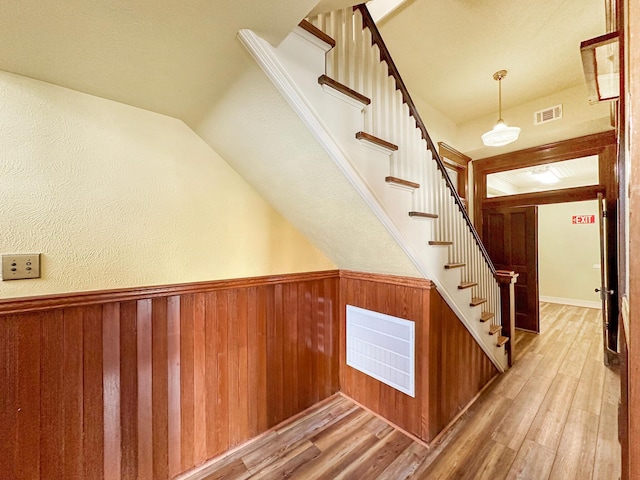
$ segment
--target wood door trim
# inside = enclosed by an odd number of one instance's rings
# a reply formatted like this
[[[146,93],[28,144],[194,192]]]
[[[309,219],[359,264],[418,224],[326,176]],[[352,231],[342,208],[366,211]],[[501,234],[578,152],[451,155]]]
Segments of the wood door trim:
[[[483,203],[483,210],[504,207],[510,207],[572,202],[597,199],[599,193],[605,194],[606,188],[602,185],[591,185],[593,186],[578,187],[567,189],[561,189],[522,194],[509,195],[497,197],[486,198]]]
[[[581,198],[590,188],[594,189],[593,198],[597,198],[597,193],[604,190],[609,206],[615,208],[611,203],[616,203],[618,196],[618,186],[615,172],[616,166],[616,135],[614,130],[581,137],[476,160],[472,163],[474,182],[474,209],[476,230],[482,235],[482,210],[488,202],[493,209],[499,206],[521,206],[530,205],[535,198],[537,204],[560,203],[571,201],[580,201],[568,198]],[[597,154],[599,158],[599,176],[600,184],[595,186],[571,188],[562,190],[567,197],[562,196],[559,190],[529,194],[513,195],[502,197],[487,198],[486,178],[488,174],[541,165],[582,157]]]
[[[443,142],[438,142],[439,154],[444,165],[457,171],[458,175],[457,184],[458,193],[461,199],[466,201],[468,197],[468,165],[472,158],[462,153]]]
[[[517,151],[479,159],[473,162],[474,171],[486,173],[493,173],[530,166],[542,165],[585,156],[599,154],[605,147],[616,144],[616,135],[614,130],[608,131],[556,142]]]

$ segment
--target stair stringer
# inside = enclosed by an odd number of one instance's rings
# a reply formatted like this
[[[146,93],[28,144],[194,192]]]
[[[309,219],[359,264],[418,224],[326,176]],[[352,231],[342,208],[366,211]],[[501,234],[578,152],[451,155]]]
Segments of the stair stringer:
[[[408,212],[413,209],[413,196],[410,189],[390,187],[383,179],[389,175],[390,159],[386,153],[362,146],[355,136],[355,132],[362,130],[364,121],[363,114],[364,105],[345,101],[325,93],[316,80],[325,72],[325,50],[307,41],[302,34],[291,33],[276,49],[250,30],[240,30],[238,37],[266,74],[314,136],[422,275],[434,282],[442,296],[501,373],[507,368],[508,363],[504,346],[498,347],[489,332],[489,326],[479,321],[482,307],[470,307],[471,289],[461,290],[457,288],[462,278],[459,269],[447,270],[443,268],[448,256],[445,248],[427,245],[432,238],[432,222],[427,219],[416,219],[409,217]]]

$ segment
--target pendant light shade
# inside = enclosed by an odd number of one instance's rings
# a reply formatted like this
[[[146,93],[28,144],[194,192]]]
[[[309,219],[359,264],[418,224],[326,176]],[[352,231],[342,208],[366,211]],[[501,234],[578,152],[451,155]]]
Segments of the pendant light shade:
[[[500,70],[493,75],[494,80],[498,81],[499,85],[499,118],[497,123],[492,130],[482,135],[483,145],[496,147],[506,145],[513,142],[518,139],[520,132],[520,128],[507,126],[502,118],[501,111],[501,81],[507,74],[507,70]]]

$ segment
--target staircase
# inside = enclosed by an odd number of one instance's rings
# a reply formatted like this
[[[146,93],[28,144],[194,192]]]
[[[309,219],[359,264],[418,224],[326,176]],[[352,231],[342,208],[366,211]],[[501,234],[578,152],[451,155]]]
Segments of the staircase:
[[[412,101],[365,6],[331,12],[306,20],[276,48],[249,30],[240,30],[239,38],[264,71],[413,263],[421,274],[433,281],[441,294],[499,370],[509,368],[505,345],[509,339],[502,335],[500,289],[495,277],[495,271],[449,179]]]

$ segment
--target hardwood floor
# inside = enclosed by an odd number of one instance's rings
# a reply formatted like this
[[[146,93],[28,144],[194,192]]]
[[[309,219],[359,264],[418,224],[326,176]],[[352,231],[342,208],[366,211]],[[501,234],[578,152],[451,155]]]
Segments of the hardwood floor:
[[[182,477],[189,480],[292,479],[475,479],[564,479],[591,479],[614,480],[620,477],[620,449],[617,439],[617,406],[619,398],[619,376],[617,370],[603,366],[599,310],[541,303],[541,336],[518,331],[516,363],[513,368],[493,382],[478,400],[436,444],[428,448],[413,440],[345,397],[338,396],[309,410],[307,414],[280,428],[269,432],[251,443],[195,473]]]

